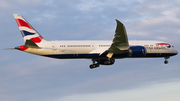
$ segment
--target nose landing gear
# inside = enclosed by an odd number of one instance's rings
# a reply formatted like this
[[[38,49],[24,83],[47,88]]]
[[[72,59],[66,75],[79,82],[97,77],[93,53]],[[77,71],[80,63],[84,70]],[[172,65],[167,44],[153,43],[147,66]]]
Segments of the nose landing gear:
[[[168,61],[166,60],[165,59],[164,64],[168,64]]]
[[[169,57],[164,57],[165,59],[164,64],[168,64],[168,60],[167,59],[171,58]]]

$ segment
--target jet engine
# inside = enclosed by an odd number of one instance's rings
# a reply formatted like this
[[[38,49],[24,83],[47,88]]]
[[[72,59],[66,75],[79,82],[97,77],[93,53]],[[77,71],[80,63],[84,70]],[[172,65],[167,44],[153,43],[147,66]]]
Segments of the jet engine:
[[[146,54],[146,48],[142,46],[131,46],[129,49],[129,54],[127,54],[131,57],[144,57]]]

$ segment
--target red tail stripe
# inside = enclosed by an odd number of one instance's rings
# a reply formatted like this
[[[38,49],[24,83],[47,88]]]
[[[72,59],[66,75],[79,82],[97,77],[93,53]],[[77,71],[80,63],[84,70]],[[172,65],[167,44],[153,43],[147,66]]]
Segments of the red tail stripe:
[[[36,37],[29,39],[36,43],[40,43],[41,42],[43,38],[40,36],[38,37]]]
[[[165,43],[156,43],[156,45],[169,45],[171,44]]]
[[[16,21],[19,27],[27,27],[33,30],[34,30],[28,23],[20,19],[16,19]]]

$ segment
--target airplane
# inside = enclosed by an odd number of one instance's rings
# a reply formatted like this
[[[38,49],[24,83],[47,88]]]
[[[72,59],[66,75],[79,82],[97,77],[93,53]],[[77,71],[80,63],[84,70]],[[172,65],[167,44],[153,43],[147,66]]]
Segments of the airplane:
[[[100,66],[101,65],[112,65],[115,63],[115,59],[132,58],[157,58],[161,57],[165,59],[164,63],[168,65],[168,59],[172,56],[178,55],[178,51],[174,48],[174,46],[166,42],[161,41],[157,41],[141,40],[142,41],[135,40],[129,41],[127,35],[125,27],[121,22],[116,19],[117,25],[115,32],[115,34],[113,40],[107,41],[48,41],[43,38],[22,16],[17,14],[13,14],[25,42],[25,44],[14,48],[12,49],[15,49],[26,52],[42,56],[59,59],[91,59],[92,63],[89,67],[92,69]]]

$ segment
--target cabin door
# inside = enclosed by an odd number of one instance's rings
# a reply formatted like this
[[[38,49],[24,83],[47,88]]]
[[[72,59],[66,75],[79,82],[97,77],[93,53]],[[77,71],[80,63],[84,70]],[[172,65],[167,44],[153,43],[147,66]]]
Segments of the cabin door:
[[[52,50],[53,54],[56,54],[57,52],[57,47],[55,43],[53,43],[52,46]]]

